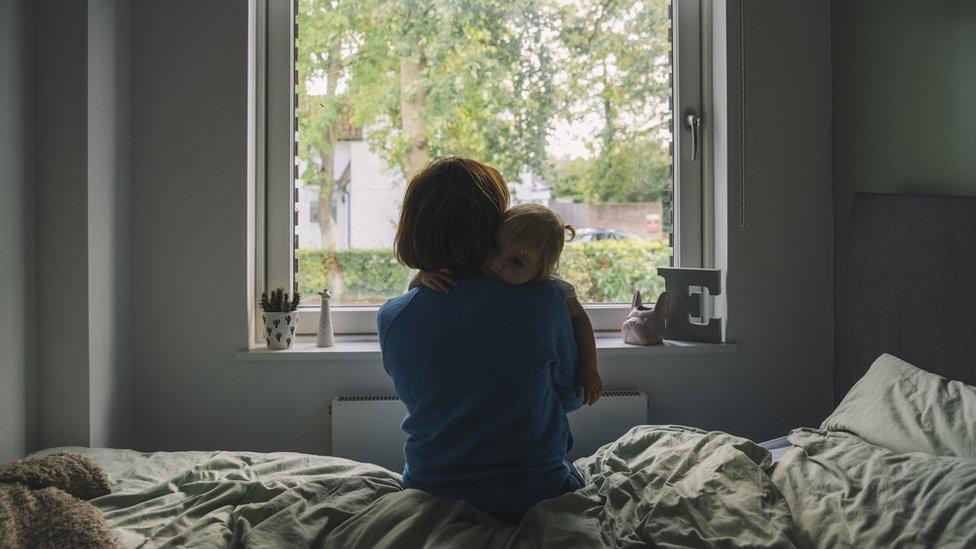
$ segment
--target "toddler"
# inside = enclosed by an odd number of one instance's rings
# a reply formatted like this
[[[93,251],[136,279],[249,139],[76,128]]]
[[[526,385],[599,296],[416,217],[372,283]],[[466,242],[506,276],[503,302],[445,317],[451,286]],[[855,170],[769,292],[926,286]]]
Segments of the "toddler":
[[[575,288],[556,274],[557,268],[567,232],[571,241],[575,234],[575,229],[570,225],[566,225],[556,212],[537,204],[519,204],[507,210],[500,226],[496,241],[496,246],[480,267],[484,275],[510,285],[519,285],[541,279],[548,279],[559,288],[566,300],[571,317],[576,343],[580,353],[580,366],[575,385],[577,394],[583,396],[584,403],[591,405],[599,399],[603,392],[602,381],[597,368],[595,337],[591,323],[576,295]],[[456,282],[449,270],[417,272],[410,284],[411,289],[421,284],[439,292],[448,292]]]

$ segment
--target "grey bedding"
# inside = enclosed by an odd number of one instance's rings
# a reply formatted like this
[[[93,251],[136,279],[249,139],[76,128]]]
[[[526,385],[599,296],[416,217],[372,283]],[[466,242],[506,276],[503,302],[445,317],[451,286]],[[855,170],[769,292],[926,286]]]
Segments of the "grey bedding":
[[[802,546],[849,548],[882,547],[911,547],[976,548],[976,462],[965,458],[943,457],[917,452],[902,454],[868,443],[858,436],[847,432],[800,429],[791,433],[790,440],[795,446],[776,464],[771,476],[789,504],[795,522],[803,536],[799,541]]]
[[[438,499],[415,490],[403,490],[399,475],[380,467],[332,457],[285,453],[209,452],[161,452],[145,454],[127,450],[67,448],[92,458],[106,469],[114,493],[93,500],[125,547],[313,546],[318,547],[646,547],[976,547],[976,460],[951,456],[935,456],[921,452],[899,454],[847,432],[800,429],[789,435],[790,448],[775,466],[768,450],[747,440],[722,433],[685,428],[640,426],[577,464],[588,481],[582,490],[540,503],[516,527],[506,526],[465,503]]]
[[[726,434],[682,427],[637,427],[593,456],[577,461],[588,482],[584,489],[549,500],[531,509],[519,526],[507,526],[464,503],[437,499],[416,490],[402,490],[399,475],[378,467],[336,458],[283,453],[211,452],[140,453],[124,450],[66,448],[87,455],[104,466],[116,492],[93,500],[125,547],[313,546],[324,547],[648,547],[792,547],[795,534],[787,504],[764,471],[771,465],[769,453],[751,441]]]
[[[766,445],[785,454],[774,466],[770,450],[748,440],[723,433],[671,426],[640,426],[576,463],[587,481],[583,489],[537,504],[517,526],[507,526],[462,502],[437,499],[422,492],[403,489],[399,475],[382,468],[339,458],[286,453],[210,452],[139,453],[126,450],[62,448],[84,454],[104,467],[115,492],[92,500],[125,547],[309,546],[346,548],[417,547],[511,548],[521,547],[976,547],[976,460],[973,422],[976,417],[976,389],[920,370],[889,355],[883,355],[819,429],[796,429],[787,438]]]
[[[771,476],[788,501],[796,524],[803,533],[805,546],[832,547],[976,547],[976,388],[922,370],[890,354],[880,356],[818,430],[797,429],[788,437],[793,446],[777,464]]]

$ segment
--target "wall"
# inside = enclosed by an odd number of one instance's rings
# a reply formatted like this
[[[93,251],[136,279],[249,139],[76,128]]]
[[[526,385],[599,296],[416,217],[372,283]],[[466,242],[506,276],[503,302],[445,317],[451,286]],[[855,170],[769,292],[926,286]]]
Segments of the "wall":
[[[143,448],[295,448],[299,429],[309,429],[306,408],[317,406],[291,391],[296,381],[310,394],[309,387],[329,382],[317,376],[301,377],[296,369],[254,368],[234,362],[236,351],[247,346],[246,129],[246,62],[247,2],[229,1],[198,2],[193,0],[162,2],[143,0],[132,3],[131,24],[132,215],[131,228],[132,332],[136,437],[132,446]]]
[[[131,398],[129,311],[130,222],[129,209],[129,141],[129,2],[125,0],[88,0],[88,207],[89,398],[90,444],[94,446],[117,446],[129,439]]]
[[[141,0],[132,5],[132,332],[136,434],[129,445],[143,449],[216,449],[285,450],[327,453],[329,449],[329,402],[338,393],[389,393],[393,388],[377,360],[353,361],[338,364],[321,361],[259,362],[241,360],[238,353],[247,346],[247,161],[246,3],[178,1],[163,3]],[[612,357],[601,365],[608,388],[635,387],[649,393],[651,421],[721,429],[757,438],[777,436],[798,425],[816,425],[829,410],[831,351],[831,224],[828,71],[829,8],[826,2],[789,3],[749,0],[746,56],[748,218],[745,228],[730,228],[723,249],[727,249],[729,335],[739,346],[733,353]],[[734,45],[738,21],[731,16],[726,30]],[[735,175],[739,160],[736,155],[721,167]],[[726,215],[735,223],[737,204],[730,198]],[[738,133],[727,137],[735,149]]]
[[[124,0],[45,0],[36,3],[35,70],[37,273],[37,331],[44,336],[44,344],[37,347],[37,445],[41,447],[69,445],[120,446],[130,441],[131,401],[128,340],[129,232],[128,205],[129,170],[128,69],[128,3]]]
[[[5,75],[0,81],[0,350],[0,463],[22,456],[34,447],[36,388],[33,377],[33,359],[35,342],[33,328],[34,318],[33,190],[34,186],[33,145],[33,11],[31,2],[25,0],[13,1],[3,0],[0,4],[0,74]]]
[[[726,392],[739,396],[741,404],[735,408],[736,420],[747,425],[770,426],[783,433],[798,425],[817,425],[830,410],[832,372],[832,216],[830,159],[830,13],[827,1],[785,2],[774,0],[743,0],[729,3],[727,29],[730,48],[727,79],[729,98],[725,140],[729,143],[726,208],[727,242],[717,247],[726,250],[727,305],[728,309],[727,338],[739,342],[741,363],[732,373]],[[744,74],[741,98],[738,44],[739,6],[745,6]]]
[[[843,250],[845,229],[853,196],[856,191],[962,195],[976,195],[976,14],[976,3],[965,0],[938,0],[924,3],[907,0],[867,0],[848,2],[835,0],[832,4],[833,173],[836,250]]]
[[[367,141],[355,141],[350,143],[351,174],[349,215],[351,219],[351,248],[388,248],[392,246],[396,226],[399,216],[400,204],[406,185],[401,175],[386,168],[385,161],[369,149]]]
[[[645,239],[658,240],[666,239],[663,229],[662,202],[643,202],[604,204],[553,201],[549,206],[561,216],[566,223],[574,225],[578,229],[610,229]],[[657,218],[656,224],[651,225],[651,217]]]
[[[88,212],[88,146],[87,3],[68,0],[49,0],[36,3],[35,52],[36,126],[37,282],[38,333],[55,339],[37,347],[38,444],[42,447],[73,444],[87,444],[89,440],[89,382],[88,375],[89,335]]]

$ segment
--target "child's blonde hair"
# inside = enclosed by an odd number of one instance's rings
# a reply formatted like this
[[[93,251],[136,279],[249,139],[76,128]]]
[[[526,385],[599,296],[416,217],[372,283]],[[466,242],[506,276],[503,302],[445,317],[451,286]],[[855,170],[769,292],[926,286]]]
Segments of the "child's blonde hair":
[[[575,238],[576,232],[573,226],[565,223],[557,213],[539,204],[526,203],[513,206],[506,211],[499,229],[498,240],[510,245],[540,268],[539,278],[550,276],[556,272],[564,243]]]

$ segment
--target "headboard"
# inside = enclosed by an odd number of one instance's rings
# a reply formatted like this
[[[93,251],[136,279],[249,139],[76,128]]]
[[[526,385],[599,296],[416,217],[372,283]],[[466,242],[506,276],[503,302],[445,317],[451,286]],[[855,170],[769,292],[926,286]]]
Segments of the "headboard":
[[[881,353],[890,353],[918,367],[945,377],[976,386],[976,197],[956,197],[858,193],[853,202],[846,243],[838,274],[835,309],[835,352],[833,394],[836,405]]]

